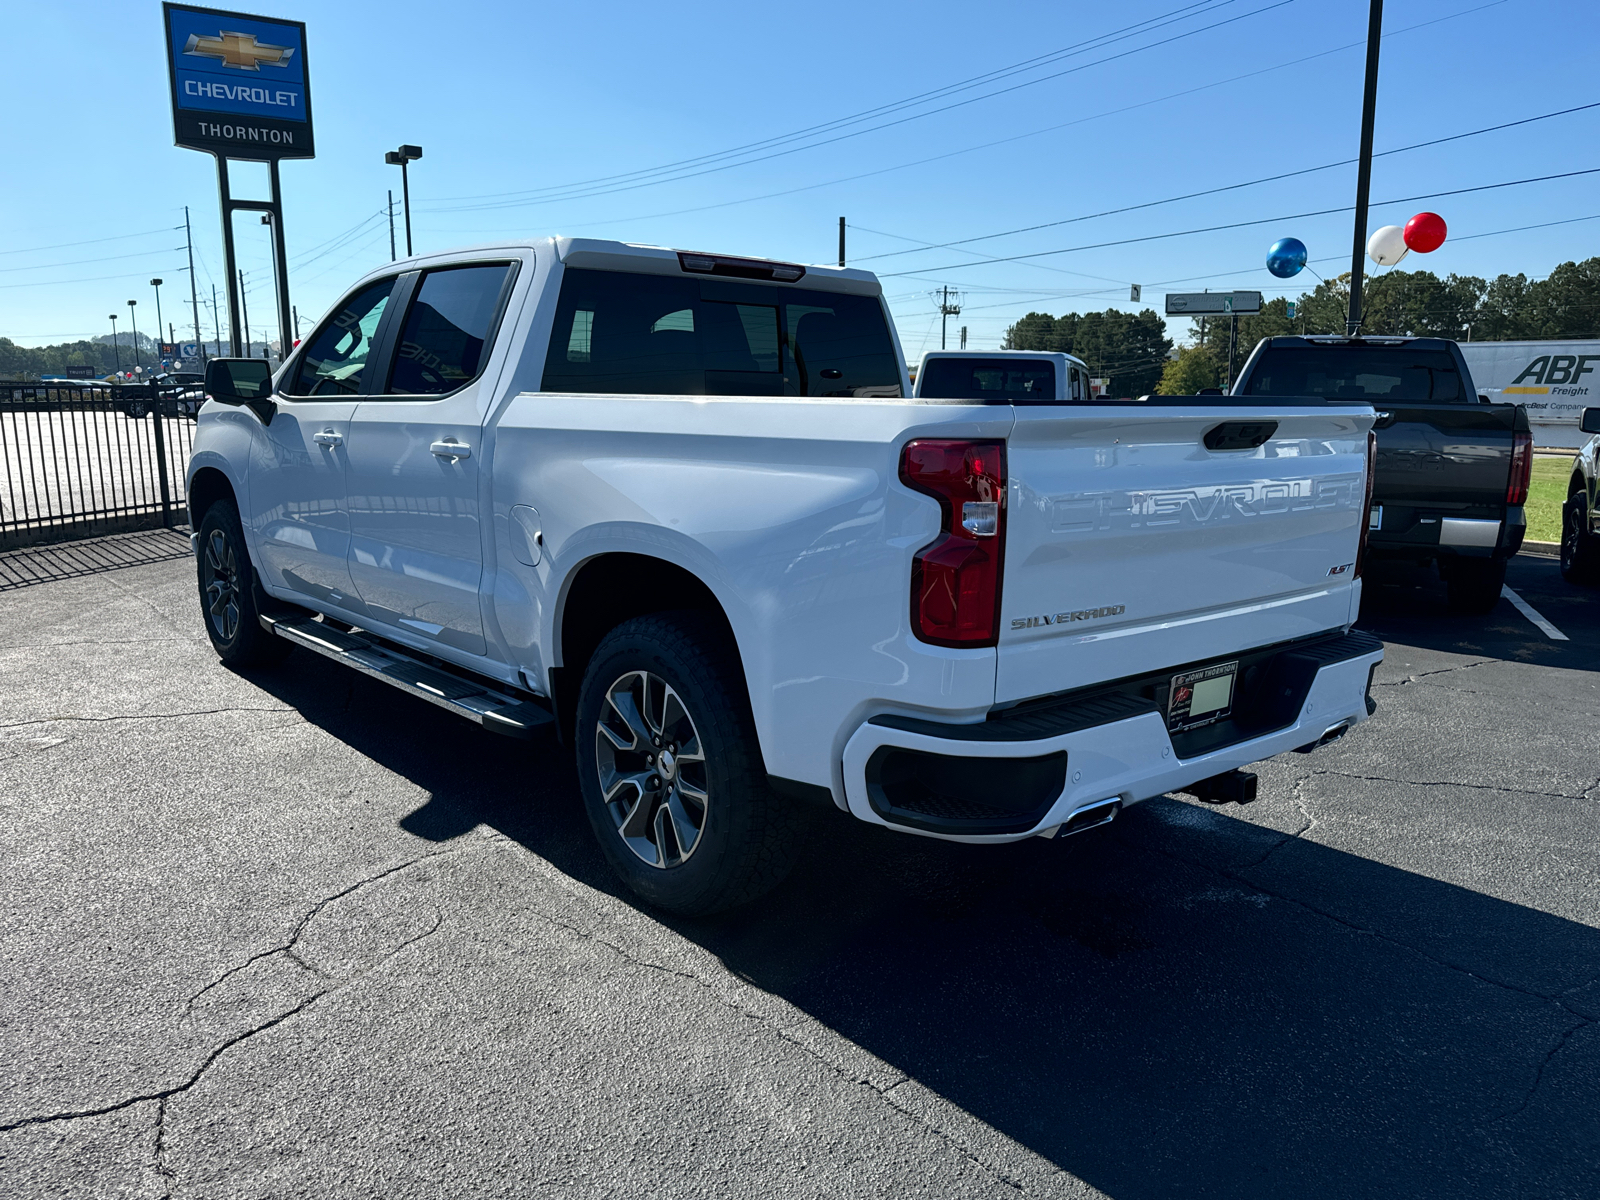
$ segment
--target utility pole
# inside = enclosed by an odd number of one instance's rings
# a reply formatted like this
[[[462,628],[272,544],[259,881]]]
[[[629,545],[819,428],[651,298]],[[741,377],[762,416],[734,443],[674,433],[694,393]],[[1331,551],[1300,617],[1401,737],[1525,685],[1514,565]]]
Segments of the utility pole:
[[[198,309],[197,284],[194,268],[192,241],[188,206],[185,206],[185,222],[186,242],[188,253],[188,270],[191,282],[191,296],[193,312],[195,342],[201,351],[203,361],[205,356]]]
[[[294,330],[293,336],[294,344],[297,345],[300,339],[299,322],[297,306],[293,306],[292,311],[293,328]]]
[[[959,315],[961,311],[960,292],[952,292],[948,285],[944,285],[939,292],[933,294],[938,300],[938,310],[941,315],[941,350],[946,349],[948,316]]]
[[[242,312],[243,328],[244,333],[242,355],[244,357],[250,357],[250,347],[251,341],[248,322],[248,314],[247,299],[245,292],[244,271],[238,268],[238,286]]]
[[[387,192],[388,200],[387,208],[391,253],[391,261],[395,261],[397,257],[394,218],[394,210],[392,188]]]
[[[838,258],[838,264],[840,268],[844,268],[846,264],[846,219],[842,215],[839,219]]]
[[[1354,336],[1359,333],[1362,322],[1363,259],[1367,234],[1368,207],[1382,21],[1383,0],[1370,0],[1369,21],[1353,238],[1353,251],[1347,326],[1347,335]]]
[[[215,283],[211,287],[212,295],[211,309],[214,321],[214,330],[216,337],[217,357],[222,357],[220,334],[220,312],[218,307]]]
[[[960,330],[960,339],[959,348],[964,351],[967,347],[968,333],[968,327],[962,326]]]
[[[116,367],[116,371],[120,376],[120,351],[118,345],[118,337],[116,329],[116,322],[119,314],[113,313],[109,315],[112,326],[113,338],[114,360]]]

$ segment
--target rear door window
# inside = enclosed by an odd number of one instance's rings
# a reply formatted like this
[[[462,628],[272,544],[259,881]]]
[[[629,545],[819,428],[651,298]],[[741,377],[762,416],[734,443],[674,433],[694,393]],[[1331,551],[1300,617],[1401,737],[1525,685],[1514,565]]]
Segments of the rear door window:
[[[956,358],[935,358],[925,363],[921,394],[925,398],[952,399],[969,399],[977,402],[1002,404],[1057,403],[1055,363],[1046,359],[1032,360]]]
[[[874,297],[842,295],[800,289],[672,277],[573,269],[564,273],[542,390],[563,392],[684,395],[900,396],[900,368],[880,302]]]
[[[480,375],[512,265],[505,263],[444,268],[424,273],[409,308],[394,359],[388,393],[399,395],[442,395],[466,385]]]
[[[293,386],[287,390],[287,395],[330,397],[363,394],[364,375],[376,332],[393,290],[395,279],[391,277],[366,286],[349,296],[310,338],[297,366]]]
[[[1305,349],[1290,347],[1265,349],[1249,377],[1244,394],[1256,396],[1311,396],[1374,402],[1466,402],[1470,400],[1452,356],[1446,351],[1370,346],[1313,346]]]

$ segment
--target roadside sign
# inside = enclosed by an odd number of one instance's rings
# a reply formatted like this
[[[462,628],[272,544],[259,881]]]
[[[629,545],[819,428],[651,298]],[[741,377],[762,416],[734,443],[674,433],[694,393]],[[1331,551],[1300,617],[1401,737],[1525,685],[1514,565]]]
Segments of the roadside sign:
[[[304,24],[168,2],[163,4],[176,145],[230,158],[260,160],[315,157]]]
[[[1232,292],[1168,293],[1165,298],[1165,315],[1197,316],[1255,314],[1261,310],[1262,293],[1255,291],[1236,291]]]
[[[1140,302],[1142,293],[1142,286],[1138,284],[1130,284],[1130,302]]]
[[[68,366],[65,371],[66,377],[70,379],[91,379],[95,378],[94,369],[90,366]]]
[[[1297,301],[1287,301],[1287,316],[1289,320],[1295,320],[1297,313]]]
[[[179,346],[179,356],[184,359],[194,359],[199,357],[200,353],[198,344],[192,343],[186,343]]]

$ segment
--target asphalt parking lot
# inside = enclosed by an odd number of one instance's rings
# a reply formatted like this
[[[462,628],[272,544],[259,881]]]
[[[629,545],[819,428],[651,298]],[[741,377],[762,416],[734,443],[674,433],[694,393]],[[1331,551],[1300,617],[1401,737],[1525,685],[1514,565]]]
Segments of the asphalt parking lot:
[[[1080,838],[978,851],[823,821],[802,868],[768,901],[709,921],[666,920],[619,895],[590,840],[565,753],[552,741],[511,743],[304,652],[273,672],[240,677],[217,664],[201,631],[190,562],[157,561],[0,588],[0,1079],[0,1179],[14,1196],[841,1196],[1592,1197],[1600,1193],[1600,765],[1600,593],[1566,586],[1549,559],[1516,559],[1509,585],[1570,640],[1552,641],[1507,600],[1484,619],[1450,615],[1437,581],[1400,571],[1369,580],[1363,623],[1388,642],[1375,719],[1324,751],[1264,763],[1258,803],[1218,809],[1162,798]]]

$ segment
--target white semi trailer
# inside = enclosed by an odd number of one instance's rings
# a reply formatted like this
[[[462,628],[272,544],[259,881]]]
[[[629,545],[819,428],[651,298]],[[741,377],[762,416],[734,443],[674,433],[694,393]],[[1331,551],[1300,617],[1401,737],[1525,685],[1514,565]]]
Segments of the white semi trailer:
[[[1600,406],[1600,340],[1554,340],[1546,341],[1505,341],[1460,343],[1460,347],[1478,392],[1492,401],[1521,404],[1525,406],[1537,447],[1580,449],[1589,437],[1581,432],[1579,422],[1584,408]]]

